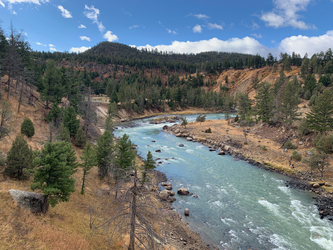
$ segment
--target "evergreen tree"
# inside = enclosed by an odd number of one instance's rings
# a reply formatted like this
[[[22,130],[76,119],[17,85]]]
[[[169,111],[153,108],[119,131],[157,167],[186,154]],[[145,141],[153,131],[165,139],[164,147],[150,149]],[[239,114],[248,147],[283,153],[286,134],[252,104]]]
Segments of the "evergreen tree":
[[[74,144],[78,147],[82,148],[85,147],[85,146],[87,142],[87,138],[84,131],[83,131],[82,127],[79,127],[75,136],[75,139]]]
[[[306,90],[310,91],[311,95],[316,87],[316,82],[317,84],[315,76],[312,74],[308,74],[306,78],[304,83],[305,87]]]
[[[49,108],[49,102],[53,102],[60,103],[62,98],[64,95],[64,90],[62,85],[61,84],[61,78],[60,80],[61,75],[59,71],[56,67],[54,62],[52,60],[48,62],[43,82],[43,90],[41,93],[41,99],[42,101],[46,101],[46,108]]]
[[[185,117],[181,117],[181,126],[184,126],[186,129],[186,125],[188,124],[187,118]]]
[[[26,179],[28,176],[28,170],[32,167],[33,157],[33,153],[31,147],[29,147],[23,136],[19,135],[15,139],[10,150],[7,155],[7,166],[5,170],[5,173],[12,178],[22,179]]]
[[[99,169],[99,175],[101,179],[105,177],[110,172],[111,168],[112,161],[113,155],[113,139],[112,134],[108,131],[106,130],[97,142],[97,147],[96,152],[98,171]]]
[[[23,134],[27,136],[29,138],[31,138],[35,133],[35,131],[33,123],[29,118],[25,118],[22,124],[21,125],[21,134]]]
[[[71,106],[67,108],[66,108],[64,112],[64,116],[63,121],[64,125],[68,130],[71,136],[75,136],[77,132],[79,125],[79,120],[75,117],[77,117],[77,113],[76,113],[74,108]]]
[[[273,89],[275,94],[277,94],[279,91],[281,87],[287,80],[287,79],[284,73],[283,67],[281,67],[280,74],[279,78],[276,81],[274,85],[274,88]]]
[[[70,143],[71,141],[70,134],[68,130],[64,125],[65,124],[61,123],[58,130],[57,140],[60,141],[68,142]]]
[[[310,111],[307,115],[306,120],[309,128],[319,132],[329,131],[332,130],[333,126],[333,117],[332,119],[333,111],[333,96],[331,91],[325,90],[317,99],[315,105],[311,105]]]
[[[129,177],[128,172],[133,169],[132,168],[136,154],[134,150],[133,149],[133,144],[130,139],[128,135],[124,134],[119,140],[116,145],[115,148],[116,148],[115,167],[113,170],[113,174],[115,181],[117,187],[120,180],[127,180],[123,178]],[[118,189],[116,189],[116,191],[115,200],[117,197]]]
[[[71,145],[66,142],[60,142],[52,143],[48,142],[44,147],[41,152],[40,156],[34,159],[34,164],[37,168],[35,172],[31,187],[32,190],[41,189],[45,197],[42,212],[46,214],[49,203],[53,207],[60,202],[67,202],[69,199],[70,193],[75,191],[75,179],[71,176],[75,173],[77,165],[76,160],[75,151],[71,149]]]
[[[283,117],[283,122],[286,124],[289,129],[292,124],[295,119],[300,115],[298,112],[298,105],[300,102],[297,90],[298,90],[298,86],[293,83],[295,82],[290,81],[286,86],[284,92],[283,90],[281,102],[279,106],[279,110]]]
[[[150,170],[151,171],[156,168],[152,153],[149,151],[148,151],[146,160],[145,160],[143,173],[142,174],[142,186],[145,182],[150,181],[147,178],[147,174]]]
[[[257,96],[254,97],[257,101],[256,105],[257,109],[257,114],[259,115],[259,119],[263,121],[264,122],[269,122],[272,116],[273,102],[273,96],[270,83],[266,82],[262,82],[259,86]]]
[[[241,117],[245,117],[251,109],[251,101],[248,96],[248,94],[238,93],[237,92],[236,98],[238,109],[238,111],[241,116]]]
[[[97,164],[96,152],[89,142],[88,142],[84,150],[83,151],[83,156],[80,156],[80,158],[82,162],[79,166],[81,166],[83,169],[83,176],[82,181],[81,194],[83,195],[85,192],[84,187],[85,189],[85,179],[88,172],[91,168]]]

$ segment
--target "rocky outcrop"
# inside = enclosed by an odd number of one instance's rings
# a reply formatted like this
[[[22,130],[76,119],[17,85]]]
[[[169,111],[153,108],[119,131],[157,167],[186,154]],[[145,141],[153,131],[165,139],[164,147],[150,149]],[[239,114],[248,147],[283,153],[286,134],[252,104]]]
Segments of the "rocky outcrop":
[[[42,212],[42,209],[44,201],[44,195],[38,193],[22,191],[18,190],[10,189],[9,192],[16,203],[21,207],[31,211],[31,212],[36,213]]]

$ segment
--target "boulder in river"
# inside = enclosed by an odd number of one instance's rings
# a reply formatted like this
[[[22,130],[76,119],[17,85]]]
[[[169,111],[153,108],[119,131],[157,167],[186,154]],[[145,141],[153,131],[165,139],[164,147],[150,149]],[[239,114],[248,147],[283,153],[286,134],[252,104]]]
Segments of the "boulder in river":
[[[174,196],[175,194],[174,190],[173,192],[172,190],[170,193],[170,196]]]
[[[182,133],[178,133],[174,136],[179,137],[183,136],[180,134]]]
[[[193,141],[193,138],[189,137],[188,138],[187,136],[186,141]]]
[[[221,150],[222,151],[219,151],[218,155],[225,155],[225,152]]]
[[[160,149],[156,149],[158,150],[155,150],[155,152],[159,152],[160,154],[161,150]]]
[[[184,187],[180,188],[177,190],[177,192],[180,196],[181,195],[188,195],[189,194],[189,190]]]
[[[184,211],[185,216],[189,216],[189,209],[187,207]]]
[[[179,144],[178,147],[184,147],[184,144]]]
[[[172,190],[172,186],[170,185],[168,185],[164,187],[168,190]]]

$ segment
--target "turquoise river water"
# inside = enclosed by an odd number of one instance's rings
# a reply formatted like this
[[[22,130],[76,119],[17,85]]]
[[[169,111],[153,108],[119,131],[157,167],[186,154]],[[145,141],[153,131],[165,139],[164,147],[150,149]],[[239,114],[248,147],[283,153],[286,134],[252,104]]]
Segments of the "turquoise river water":
[[[218,156],[216,152],[210,152],[208,148],[198,143],[188,142],[183,138],[178,138],[162,131],[162,127],[166,124],[155,125],[149,124],[145,118],[146,122],[136,121],[137,127],[127,128],[118,127],[114,134],[118,137],[125,133],[129,135],[132,142],[138,145],[138,150],[144,158],[150,149],[155,158],[161,158],[162,163],[156,169],[164,173],[172,184],[174,190],[184,186],[200,197],[197,199],[192,196],[175,196],[176,200],[172,205],[181,215],[186,207],[190,210],[190,217],[183,217],[183,221],[188,223],[191,229],[199,233],[206,242],[221,249],[280,249],[305,250],[333,249],[333,223],[326,220],[320,219],[311,193],[287,188],[284,183],[289,178],[278,174],[259,169],[243,161],[234,161],[232,156]],[[206,119],[224,119],[223,114],[209,114]],[[195,120],[196,115],[190,115],[186,117],[190,121]],[[155,153],[157,149],[161,149],[161,153]],[[177,147],[182,143],[185,147]]]

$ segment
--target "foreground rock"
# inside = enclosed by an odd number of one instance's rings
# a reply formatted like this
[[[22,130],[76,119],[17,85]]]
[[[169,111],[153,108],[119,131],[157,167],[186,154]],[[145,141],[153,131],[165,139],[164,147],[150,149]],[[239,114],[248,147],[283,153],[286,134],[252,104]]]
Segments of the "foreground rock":
[[[177,190],[177,192],[180,196],[181,195],[189,195],[189,190],[184,187],[180,188]]]
[[[44,195],[32,192],[21,191],[19,190],[10,189],[9,192],[13,198],[14,200],[18,205],[19,206],[29,210],[33,213],[37,213],[42,212],[42,209],[44,201]]]
[[[189,216],[189,209],[187,207],[184,211],[185,216]]]
[[[162,190],[159,194],[159,198],[164,201],[167,201],[170,195],[170,191],[166,190]]]

